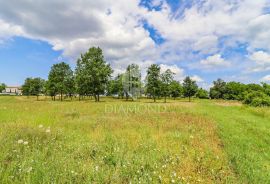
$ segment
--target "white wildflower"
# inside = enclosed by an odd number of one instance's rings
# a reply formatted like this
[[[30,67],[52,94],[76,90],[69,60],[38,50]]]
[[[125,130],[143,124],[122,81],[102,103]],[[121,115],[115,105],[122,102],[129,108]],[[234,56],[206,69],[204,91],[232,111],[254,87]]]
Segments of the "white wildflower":
[[[30,166],[27,170],[28,173],[32,171],[33,168],[31,167]]]
[[[24,145],[28,145],[28,141],[24,141],[23,143]]]
[[[47,128],[45,132],[48,133],[52,132],[51,131],[50,128]]]
[[[18,144],[22,144],[24,142],[21,138],[19,141],[18,139]]]
[[[43,125],[41,124],[37,127],[42,128],[43,128]]]

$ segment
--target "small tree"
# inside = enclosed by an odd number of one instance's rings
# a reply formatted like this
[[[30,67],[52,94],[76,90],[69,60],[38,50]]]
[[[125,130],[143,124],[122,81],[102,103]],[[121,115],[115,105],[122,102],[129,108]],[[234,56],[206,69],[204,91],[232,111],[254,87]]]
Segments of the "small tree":
[[[31,86],[32,78],[26,78],[24,84],[22,86],[22,94],[27,96],[28,98],[31,94],[30,88]]]
[[[164,101],[165,103],[167,98],[170,94],[170,85],[173,80],[174,74],[170,69],[168,69],[163,73],[161,75],[161,90],[162,94],[164,97]]]
[[[201,88],[199,89],[198,90],[196,94],[196,97],[202,99],[208,99],[209,97],[208,91]]]
[[[1,83],[0,86],[0,92],[1,94],[3,90],[4,91],[6,89],[6,85],[3,83]]]
[[[73,74],[73,72],[68,64],[61,62],[62,63],[55,64],[53,65],[49,74],[47,87],[50,92],[50,94],[55,96],[57,93],[60,94],[60,98],[62,102],[62,97],[64,93],[69,94],[69,95],[74,92],[75,86]]]
[[[180,82],[173,80],[170,85],[170,94],[174,99],[174,100],[178,97],[180,97],[183,92],[183,88],[180,83]]]
[[[210,89],[210,97],[213,99],[217,99],[224,98],[224,94],[226,93],[226,82],[225,82],[221,79],[216,79],[218,80],[213,82],[214,86],[211,88]]]
[[[185,78],[183,83],[184,95],[184,96],[189,98],[189,102],[191,101],[191,97],[195,95],[198,89],[198,87],[196,83],[196,81],[193,81],[189,76]]]
[[[79,94],[93,94],[95,98],[95,101],[99,101],[99,96],[105,92],[106,85],[107,85],[113,71],[110,66],[111,65],[107,64],[105,60],[101,49],[100,48],[92,47],[86,53],[81,55],[77,62],[76,73],[76,82],[78,89]]]
[[[45,80],[44,80],[40,78],[33,78],[31,84],[30,88],[31,94],[36,96],[37,98],[38,101],[39,99],[39,95],[43,93],[44,92],[44,88]]]
[[[152,98],[153,96],[154,102],[156,102],[156,98],[159,94],[160,90],[160,67],[158,65],[154,64],[153,64],[148,68],[147,72],[146,81],[147,94],[148,92]]]
[[[38,99],[40,94],[44,92],[44,88],[45,80],[44,80],[40,78],[27,78],[24,83],[22,87],[23,95],[27,95],[29,98],[29,95],[34,95],[37,97],[37,101]]]
[[[124,94],[123,81],[122,83],[123,74],[118,74],[115,78],[114,80],[110,80],[107,87],[107,94],[110,95],[115,95],[117,94],[119,99],[121,96],[123,99]]]

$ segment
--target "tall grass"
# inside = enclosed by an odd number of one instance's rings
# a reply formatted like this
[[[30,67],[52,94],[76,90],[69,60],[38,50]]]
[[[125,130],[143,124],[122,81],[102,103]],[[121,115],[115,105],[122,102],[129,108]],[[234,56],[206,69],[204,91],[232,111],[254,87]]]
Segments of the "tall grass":
[[[252,112],[258,110],[238,106],[224,107],[208,101],[196,101],[191,103],[171,100],[167,103],[149,103],[152,101],[144,99],[139,102],[128,102],[107,98],[98,104],[90,100],[82,101],[75,101],[53,102],[48,99],[39,101],[22,97],[0,97],[0,183],[239,183],[259,181],[265,182],[269,181],[269,133],[269,120],[268,116],[262,116]]]

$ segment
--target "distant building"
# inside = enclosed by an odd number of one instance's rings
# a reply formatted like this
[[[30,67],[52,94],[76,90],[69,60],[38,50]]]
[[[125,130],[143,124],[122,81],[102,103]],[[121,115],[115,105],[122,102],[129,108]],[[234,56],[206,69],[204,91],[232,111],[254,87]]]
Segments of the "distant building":
[[[14,87],[16,86],[9,86],[11,87],[6,87],[4,91],[2,91],[3,94],[12,95],[22,95],[22,90],[20,86]]]

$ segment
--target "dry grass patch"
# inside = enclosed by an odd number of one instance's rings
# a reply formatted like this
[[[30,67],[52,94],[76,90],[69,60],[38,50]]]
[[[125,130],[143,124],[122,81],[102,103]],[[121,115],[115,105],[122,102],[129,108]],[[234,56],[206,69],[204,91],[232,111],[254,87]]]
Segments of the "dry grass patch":
[[[217,101],[213,104],[220,106],[227,107],[236,106],[240,106],[244,105],[240,102],[236,101]]]

